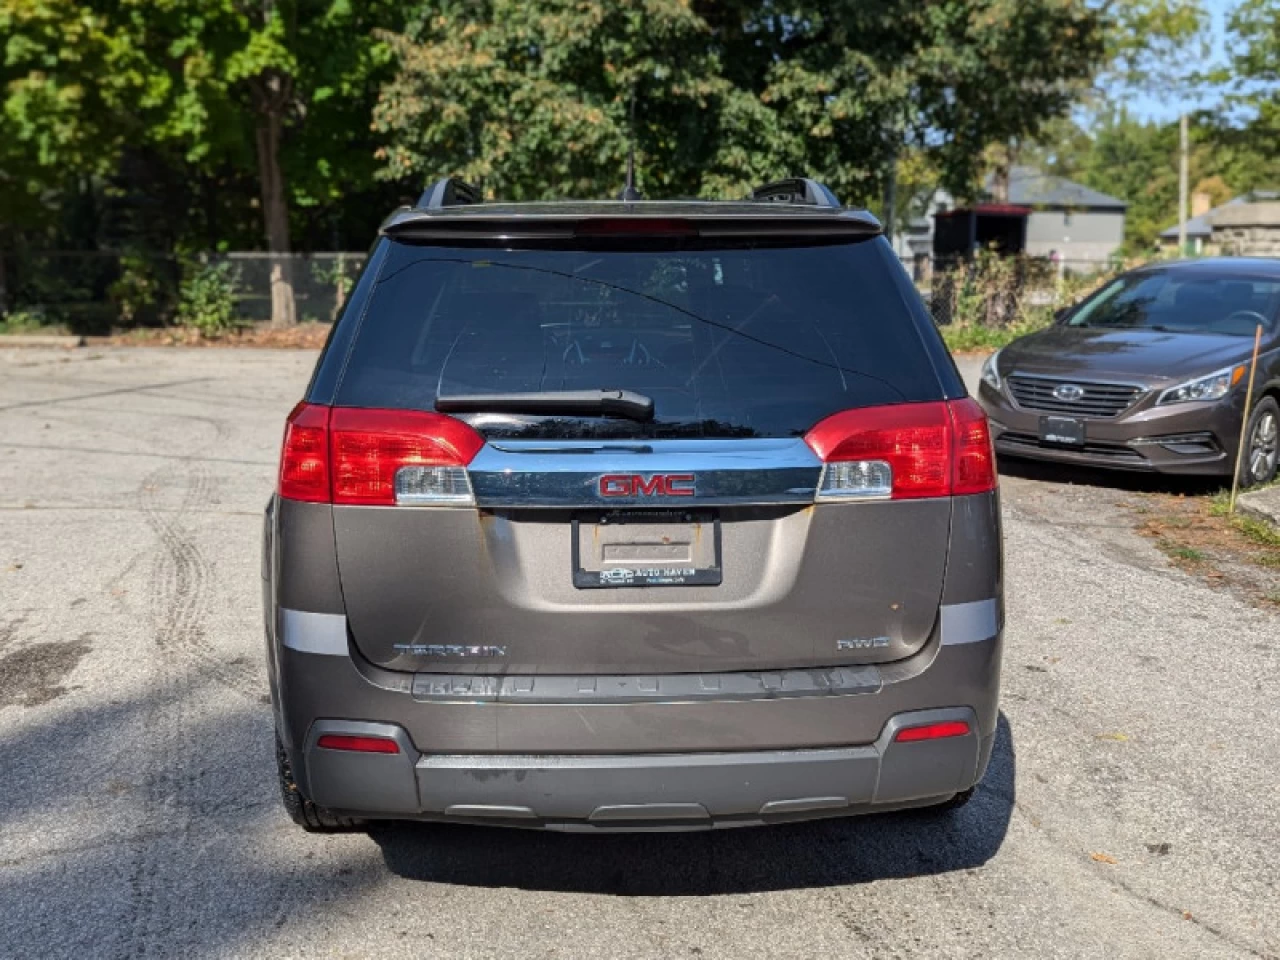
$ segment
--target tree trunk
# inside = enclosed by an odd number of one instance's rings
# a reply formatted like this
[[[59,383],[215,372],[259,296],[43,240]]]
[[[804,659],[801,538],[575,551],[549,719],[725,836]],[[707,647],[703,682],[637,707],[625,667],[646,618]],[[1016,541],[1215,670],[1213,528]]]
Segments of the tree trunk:
[[[992,202],[999,204],[1005,204],[1009,203],[1010,167],[1009,156],[1007,150],[1001,149],[993,172],[990,191]]]
[[[288,220],[288,208],[279,156],[283,106],[278,96],[265,96],[260,103],[256,128],[257,154],[265,230],[270,262],[271,321],[273,327],[291,326],[297,323]]]
[[[3,235],[0,235],[0,316],[3,316],[7,311],[8,298],[7,279],[5,267],[5,259],[6,251]]]

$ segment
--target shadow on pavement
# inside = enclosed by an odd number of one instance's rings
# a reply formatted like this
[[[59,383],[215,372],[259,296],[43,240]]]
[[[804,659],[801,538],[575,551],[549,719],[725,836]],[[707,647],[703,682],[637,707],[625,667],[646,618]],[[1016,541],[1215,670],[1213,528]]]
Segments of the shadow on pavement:
[[[139,696],[60,710],[53,705],[13,716],[0,730],[0,928],[0,957],[203,957],[241,955],[270,940],[288,918],[304,922],[333,896],[361,896],[387,876],[365,837],[308,838],[288,821],[279,805],[272,751],[270,707],[197,680]],[[225,708],[199,718],[183,702],[214,688]]]
[[[926,876],[979,867],[994,856],[1003,843],[1014,806],[1016,762],[1010,726],[1002,712],[988,772],[969,805],[950,814],[922,811],[810,822],[806,824],[687,833],[585,835],[417,823],[375,823],[369,830],[391,872],[406,879],[480,887],[512,887],[528,890],[599,893],[627,896],[701,896],[855,884],[882,879]]]
[[[1184,476],[1121,470],[1113,470],[1009,457],[1001,454],[997,463],[1000,475],[1050,483],[1112,488],[1125,491],[1195,495],[1210,495],[1230,485],[1230,476]]]

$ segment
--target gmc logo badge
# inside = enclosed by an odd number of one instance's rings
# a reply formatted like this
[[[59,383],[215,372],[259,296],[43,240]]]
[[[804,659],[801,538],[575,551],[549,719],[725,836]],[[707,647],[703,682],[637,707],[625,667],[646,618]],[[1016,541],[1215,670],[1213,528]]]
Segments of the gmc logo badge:
[[[598,483],[599,496],[607,498],[633,498],[655,496],[675,496],[684,497],[693,496],[695,492],[695,474],[655,474],[647,476],[636,474],[613,474],[600,476]]]

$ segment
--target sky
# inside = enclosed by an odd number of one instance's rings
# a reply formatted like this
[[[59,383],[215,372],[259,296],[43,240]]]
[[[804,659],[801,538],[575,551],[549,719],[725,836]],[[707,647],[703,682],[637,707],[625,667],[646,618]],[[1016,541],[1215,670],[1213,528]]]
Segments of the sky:
[[[1192,110],[1209,105],[1209,98],[1205,96],[1193,96],[1184,101],[1179,98],[1164,97],[1158,94],[1111,91],[1117,100],[1126,103],[1137,118],[1164,122],[1176,119],[1184,109]],[[1210,54],[1205,60],[1188,64],[1189,71],[1206,70],[1225,61],[1225,25],[1226,15],[1234,0],[1203,0],[1210,13],[1212,42]]]

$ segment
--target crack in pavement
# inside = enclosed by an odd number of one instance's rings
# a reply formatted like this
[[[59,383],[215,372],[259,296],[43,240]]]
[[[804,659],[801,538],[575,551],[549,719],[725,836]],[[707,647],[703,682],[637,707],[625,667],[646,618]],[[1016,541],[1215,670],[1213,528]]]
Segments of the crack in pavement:
[[[55,452],[82,453],[115,457],[138,457],[196,463],[220,463],[260,467],[274,467],[275,460],[254,460],[165,453],[155,453],[139,451],[123,451],[98,448],[69,446],[50,444],[37,444],[9,441],[1,441],[0,447]]]

